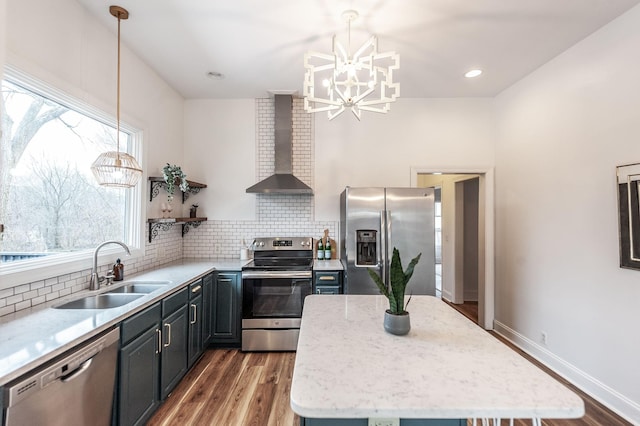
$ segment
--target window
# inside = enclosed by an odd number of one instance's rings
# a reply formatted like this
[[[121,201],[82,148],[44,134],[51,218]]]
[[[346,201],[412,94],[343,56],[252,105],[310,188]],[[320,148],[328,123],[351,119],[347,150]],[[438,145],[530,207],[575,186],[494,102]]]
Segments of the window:
[[[9,70],[2,82],[2,121],[0,145],[0,222],[5,226],[0,241],[0,271],[16,265],[36,265],[43,260],[86,258],[99,243],[111,239],[120,240],[135,248],[141,246],[139,213],[141,200],[140,184],[134,190],[100,187],[95,180],[89,167],[102,151],[116,151],[116,136],[115,119],[20,74]],[[139,158],[139,134],[121,123],[120,148]]]

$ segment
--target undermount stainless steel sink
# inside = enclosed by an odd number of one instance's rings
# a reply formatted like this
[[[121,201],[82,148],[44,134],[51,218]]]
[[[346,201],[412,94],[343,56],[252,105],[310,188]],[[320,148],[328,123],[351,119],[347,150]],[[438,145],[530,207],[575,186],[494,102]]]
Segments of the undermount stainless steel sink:
[[[142,294],[116,294],[104,293],[106,294],[101,294],[89,296],[62,304],[63,305],[54,306],[55,309],[109,309],[121,306],[130,303],[139,298],[145,296]]]
[[[111,294],[116,293],[147,294],[162,288],[171,283],[170,281],[130,281],[122,286],[108,291],[107,293]]]

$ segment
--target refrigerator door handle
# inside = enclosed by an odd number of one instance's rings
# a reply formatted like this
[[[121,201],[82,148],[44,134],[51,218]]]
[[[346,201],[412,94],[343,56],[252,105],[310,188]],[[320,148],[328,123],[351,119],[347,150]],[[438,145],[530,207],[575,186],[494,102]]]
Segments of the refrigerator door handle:
[[[379,238],[380,240],[379,245],[380,249],[377,254],[378,258],[378,264],[381,268],[381,275],[382,281],[386,284],[388,283],[387,276],[387,254],[386,256],[387,248],[386,226],[387,218],[387,212],[383,210],[380,213],[380,229]]]
[[[386,227],[385,232],[385,237],[386,241],[385,246],[385,264],[387,272],[385,275],[385,281],[390,288],[390,265],[392,258],[393,249],[392,244],[392,230],[391,211],[386,209],[385,214],[385,223]]]

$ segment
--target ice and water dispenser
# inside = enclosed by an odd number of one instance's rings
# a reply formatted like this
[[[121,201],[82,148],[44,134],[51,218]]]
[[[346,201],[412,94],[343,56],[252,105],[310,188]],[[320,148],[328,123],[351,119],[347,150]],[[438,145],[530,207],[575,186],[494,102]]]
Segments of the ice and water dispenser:
[[[378,263],[377,230],[356,230],[356,259],[355,266],[376,266]]]

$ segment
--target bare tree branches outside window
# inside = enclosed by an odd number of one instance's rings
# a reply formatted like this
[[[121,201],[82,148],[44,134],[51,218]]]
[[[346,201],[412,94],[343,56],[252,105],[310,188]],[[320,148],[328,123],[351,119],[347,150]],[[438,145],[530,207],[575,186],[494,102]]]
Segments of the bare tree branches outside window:
[[[71,252],[93,248],[102,241],[110,239],[126,240],[126,195],[123,189],[100,187],[95,181],[90,170],[91,164],[102,151],[115,150],[116,128],[84,114],[81,110],[65,106],[24,88],[18,84],[4,80],[2,84],[2,100],[0,114],[2,129],[0,141],[0,223],[4,224],[4,232],[0,234],[0,260],[5,262],[32,258],[38,256]],[[121,149],[126,149],[130,135],[121,131]]]

